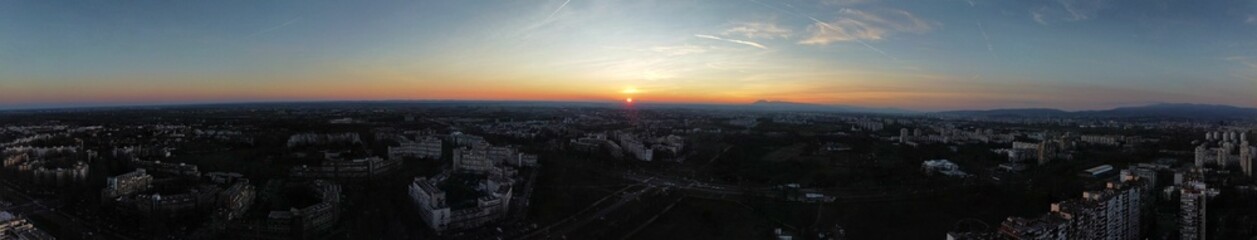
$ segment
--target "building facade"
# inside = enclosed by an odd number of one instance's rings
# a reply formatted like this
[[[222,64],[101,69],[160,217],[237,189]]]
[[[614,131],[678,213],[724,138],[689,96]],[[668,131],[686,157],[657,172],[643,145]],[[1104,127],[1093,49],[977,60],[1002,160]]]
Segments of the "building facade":
[[[1121,182],[1110,182],[1104,190],[1084,192],[1082,198],[1068,200],[1052,204],[1050,213],[1034,218],[1009,217],[999,226],[998,234],[1002,237],[994,239],[1043,240],[1089,239],[1118,240],[1140,240],[1141,228],[1141,201],[1144,183],[1135,175],[1124,175]],[[954,238],[958,239],[993,239],[991,238]]]
[[[399,159],[407,157],[426,159],[440,159],[442,154],[442,149],[443,145],[440,139],[433,137],[423,137],[414,141],[401,142],[399,146],[393,147],[389,147],[388,151],[390,159]]]
[[[18,216],[8,212],[0,212],[0,239],[10,240],[51,240],[55,239],[54,237],[31,224],[26,218]]]
[[[1206,231],[1207,189],[1205,183],[1198,181],[1192,181],[1184,184],[1180,190],[1180,197],[1179,232],[1181,240],[1202,240],[1206,239]]]
[[[141,168],[131,172],[116,176],[107,178],[106,186],[102,191],[101,201],[111,201],[119,197],[133,194],[145,191],[151,188],[153,177],[147,174],[146,170]]]
[[[489,148],[491,147],[486,144],[481,144],[468,147],[459,148],[454,151],[453,164],[455,171],[462,171],[482,173],[486,173],[493,170],[495,163],[490,157]]]
[[[479,227],[506,217],[510,209],[510,204],[513,194],[513,180],[491,176],[481,181],[475,189],[482,195],[471,201],[473,204],[463,204],[458,208],[452,208],[448,202],[446,192],[438,187],[449,177],[445,172],[431,178],[418,177],[413,180],[408,190],[411,199],[418,207],[419,215],[429,229],[439,232],[450,230],[461,230]]]
[[[329,178],[334,179],[357,180],[375,177],[389,173],[400,168],[401,163],[401,159],[385,159],[378,157],[365,157],[367,158],[349,159],[332,158],[324,161],[318,165],[309,165],[295,166],[290,171],[290,176],[296,177],[313,178]]]

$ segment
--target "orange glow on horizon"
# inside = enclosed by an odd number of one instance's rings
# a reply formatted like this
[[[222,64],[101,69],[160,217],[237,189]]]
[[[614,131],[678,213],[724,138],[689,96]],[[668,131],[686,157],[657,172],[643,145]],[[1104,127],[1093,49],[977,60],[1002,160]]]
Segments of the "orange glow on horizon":
[[[876,77],[852,78],[856,82],[815,83],[807,81],[742,86],[713,84],[677,85],[670,83],[653,83],[567,80],[561,77],[549,77],[544,75],[502,76],[494,78],[456,74],[437,74],[384,71],[365,71],[348,73],[335,72],[320,76],[288,75],[262,77],[244,74],[236,75],[174,75],[146,74],[131,76],[111,75],[91,77],[94,82],[107,82],[113,85],[95,87],[65,88],[54,79],[33,78],[41,81],[28,84],[6,85],[0,96],[0,106],[9,105],[71,103],[128,103],[313,101],[432,100],[546,101],[617,102],[634,105],[643,97],[654,103],[748,104],[761,99],[817,104],[835,104],[880,107],[894,107],[921,110],[940,110],[1007,107],[1013,99],[1029,100],[1067,109],[1097,109],[1093,95],[1132,101],[1142,99],[1149,93],[1135,90],[1091,89],[1049,85],[1036,85],[1038,90],[1012,94],[996,90],[1016,89],[1010,86],[998,85],[985,86],[992,92],[978,94],[967,92],[970,88],[947,85],[928,91],[906,90],[874,84]],[[1209,101],[1245,105],[1245,97],[1216,97]],[[1195,101],[1191,95],[1158,97],[1166,101],[1179,102]],[[298,84],[271,84],[261,79],[302,83]],[[1033,102],[1014,106],[1037,107]]]

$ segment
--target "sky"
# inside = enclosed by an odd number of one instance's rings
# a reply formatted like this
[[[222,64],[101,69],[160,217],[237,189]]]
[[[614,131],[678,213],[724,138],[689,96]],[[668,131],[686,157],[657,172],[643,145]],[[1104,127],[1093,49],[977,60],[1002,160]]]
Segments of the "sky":
[[[1043,107],[1076,110],[1163,103],[1204,103],[1257,107],[1257,1],[1211,0],[609,0],[235,1],[141,1],[48,1],[0,0],[0,108],[101,105],[276,101],[371,100],[490,100],[619,101],[742,104],[763,100],[898,108],[927,111],[944,110]]]

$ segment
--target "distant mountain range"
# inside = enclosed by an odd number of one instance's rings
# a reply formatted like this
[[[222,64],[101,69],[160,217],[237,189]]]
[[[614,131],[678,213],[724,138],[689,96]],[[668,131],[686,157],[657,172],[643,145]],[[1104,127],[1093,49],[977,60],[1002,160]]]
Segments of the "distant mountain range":
[[[1142,106],[1122,107],[1106,110],[1072,111],[1066,111],[1054,109],[1037,108],[1015,109],[975,110],[938,112],[934,114],[950,116],[971,117],[989,117],[993,118],[1014,117],[1027,117],[1031,118],[1042,117],[1069,117],[1092,118],[1163,118],[1216,120],[1235,119],[1257,119],[1257,108],[1248,108],[1224,105],[1173,103],[1165,103]]]
[[[948,116],[971,117],[1008,118],[1038,118],[1059,117],[1082,118],[1157,118],[1180,119],[1215,120],[1238,119],[1257,119],[1257,108],[1248,108],[1224,105],[1175,103],[1166,103],[1141,106],[1123,107],[1105,110],[1067,111],[1048,108],[1035,108],[949,111],[929,113],[916,112],[892,108],[871,108],[842,105],[832,105],[812,104],[777,101],[760,100],[748,105],[730,105],[730,107],[742,110],[765,111],[793,111],[898,114],[930,114]]]

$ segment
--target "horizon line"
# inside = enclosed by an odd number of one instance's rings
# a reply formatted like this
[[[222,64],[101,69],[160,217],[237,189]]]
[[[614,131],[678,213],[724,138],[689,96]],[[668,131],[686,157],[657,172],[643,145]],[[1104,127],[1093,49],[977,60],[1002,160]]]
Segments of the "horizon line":
[[[186,107],[224,105],[273,104],[310,104],[333,103],[377,103],[400,102],[429,103],[452,102],[481,103],[530,103],[605,104],[625,104],[621,101],[607,100],[539,100],[517,99],[349,99],[339,100],[330,99],[326,100],[277,100],[178,102],[152,103],[112,103],[94,104],[90,103],[44,104],[33,104],[29,106],[7,105],[0,105],[0,112],[77,110],[141,108]],[[982,111],[1005,110],[1042,109],[1056,110],[1068,112],[1106,110],[1110,110],[1123,107],[1131,107],[1167,104],[1183,104],[1225,106],[1244,108],[1255,108],[1253,107],[1211,103],[1178,103],[1160,102],[1131,105],[1121,105],[1104,108],[1078,109],[1071,110],[1052,107],[1009,107],[987,108],[966,108],[935,110],[917,110],[892,107],[866,106],[838,104],[828,104],[796,102],[762,99],[746,103],[645,101],[633,102],[634,105],[695,105],[718,106],[749,106],[760,102],[773,103],[795,104],[807,106],[843,108],[860,108],[853,112],[865,112],[872,113],[878,110],[906,113],[936,113],[954,111]]]

